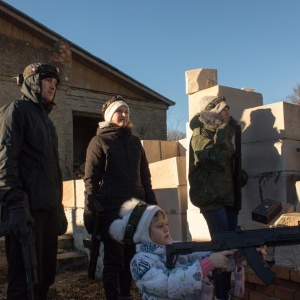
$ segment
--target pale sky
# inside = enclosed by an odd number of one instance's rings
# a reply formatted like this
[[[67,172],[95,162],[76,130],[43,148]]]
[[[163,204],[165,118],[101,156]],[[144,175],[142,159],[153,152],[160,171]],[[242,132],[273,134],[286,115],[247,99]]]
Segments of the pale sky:
[[[300,81],[300,24],[299,20],[300,4],[299,0],[172,0],[56,0],[49,1],[41,0],[6,0],[6,2],[67,39],[176,103],[168,113],[168,127],[175,126],[179,121],[179,129],[185,132],[185,125],[188,120],[188,97],[185,92],[185,71],[200,68],[208,68],[217,69],[219,85],[236,88],[249,87],[262,94],[264,104],[282,101]]]

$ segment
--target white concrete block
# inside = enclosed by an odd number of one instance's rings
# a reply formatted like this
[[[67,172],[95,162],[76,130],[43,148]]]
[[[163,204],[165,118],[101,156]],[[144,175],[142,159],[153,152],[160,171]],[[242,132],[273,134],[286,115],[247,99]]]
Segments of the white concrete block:
[[[187,239],[187,234],[186,236],[187,229],[186,231],[187,225],[187,217],[186,213],[182,213],[184,214],[168,214],[168,222],[171,234],[172,239],[175,241],[186,241]]]
[[[187,207],[187,186],[185,185],[181,185],[176,188],[154,189],[154,190],[158,204],[164,211],[169,214],[180,213],[186,213]]]
[[[290,226],[298,226],[298,225],[300,221],[300,213],[298,212],[293,212],[291,213],[287,213],[281,214],[279,218],[274,223],[275,227]]]
[[[170,158],[180,156],[179,153],[179,143],[176,141],[172,141],[152,140],[143,140],[141,141],[145,151],[147,157],[148,163],[151,163]]]
[[[84,208],[85,196],[84,197],[85,185],[83,179],[79,179],[75,181],[75,189],[76,203],[76,207],[79,208]]]
[[[187,139],[185,138],[183,139],[182,139],[178,141],[179,151],[179,156],[186,156],[186,152],[188,148],[189,145]]]
[[[199,209],[188,209],[187,212],[187,240],[207,241],[211,240],[210,234],[208,228],[206,220],[205,220],[203,215],[200,213]]]
[[[297,203],[297,211],[299,211],[300,213],[300,181],[297,181],[295,184],[296,189]]]
[[[242,115],[244,109],[263,105],[263,99],[260,93],[253,92],[249,92],[239,89],[232,88],[218,85],[205,89],[188,96],[189,100],[189,120],[191,120],[194,115],[199,112],[199,102],[202,97],[208,95],[225,96],[227,102],[230,108],[230,111],[233,117],[238,121],[239,121]]]
[[[160,141],[161,153],[161,160],[163,160],[171,158],[180,156],[179,153],[179,145],[177,141]]]
[[[150,163],[162,160],[161,159],[160,141],[158,140],[142,140],[141,142],[144,148],[148,162],[149,163]]]
[[[297,181],[295,184],[296,188],[298,201],[300,202],[300,181]]]
[[[278,102],[276,103],[245,109],[241,117],[240,121],[243,125],[243,130],[242,139],[243,143],[272,140],[285,139],[289,139],[300,140],[300,106],[285,102]]]
[[[65,208],[70,207],[75,207],[75,200],[74,183],[75,185],[74,180],[63,181],[63,204]]]
[[[198,91],[209,88],[218,84],[217,73],[217,69],[198,68],[200,69],[198,69],[190,70],[185,72],[186,90],[186,94],[192,94]]]
[[[275,247],[274,256],[276,265],[283,266],[291,268],[295,268],[295,266],[299,268],[300,264],[300,245],[291,245],[293,246],[289,246]],[[275,225],[280,227],[285,226],[297,226],[299,221],[300,221],[300,213],[286,213],[288,214],[284,214],[276,221]],[[289,255],[286,254],[289,253]]]
[[[84,208],[84,192],[85,188],[83,179],[77,179],[79,180],[74,180],[64,181],[63,184],[63,204],[65,208],[73,208],[80,207]]]
[[[276,140],[269,140],[251,143],[242,144],[242,166],[247,172],[250,177],[255,176],[260,173],[271,172],[279,172],[284,170],[291,171],[300,172],[300,163],[299,154],[296,150],[299,145],[300,141],[287,139],[280,139]]]
[[[175,157],[149,164],[149,167],[151,174],[152,185],[153,189],[170,188],[174,188],[180,185],[186,185],[186,174],[185,170],[186,166],[186,157]]]
[[[191,210],[199,210],[199,208],[192,204],[192,202],[190,200],[189,193],[190,187],[189,180],[187,180],[187,208]]]

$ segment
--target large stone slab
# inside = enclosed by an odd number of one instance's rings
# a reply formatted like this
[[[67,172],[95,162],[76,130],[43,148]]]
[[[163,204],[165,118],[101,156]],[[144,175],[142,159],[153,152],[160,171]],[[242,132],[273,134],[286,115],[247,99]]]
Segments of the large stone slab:
[[[252,108],[257,106],[261,106],[263,103],[263,99],[260,93],[253,92],[249,92],[244,90],[238,89],[217,85],[210,88],[205,89],[188,96],[189,106],[189,120],[197,113],[199,112],[199,102],[202,97],[208,95],[225,96],[227,102],[230,108],[230,111],[234,118],[239,121],[242,116],[244,110],[248,108]]]
[[[300,213],[300,204],[299,206],[300,202],[300,181],[298,181],[295,183],[296,191],[297,198],[299,210]]]
[[[85,188],[83,179],[77,179],[79,180],[74,180],[64,181],[63,184],[63,204],[65,208],[72,208],[79,207],[84,208],[84,192]]]
[[[170,188],[176,188],[180,185],[186,185],[186,157],[175,157],[156,162],[149,164],[149,168],[151,173],[151,177],[152,185],[153,189]]]
[[[158,140],[142,140],[141,142],[145,151],[148,162],[148,163],[152,163],[158,161],[162,160],[161,159],[160,141]]]
[[[160,141],[161,155],[161,160],[165,160],[166,159],[180,156],[179,153],[179,145],[177,141]]]
[[[300,106],[285,102],[278,102],[276,103],[250,108],[244,110],[240,120],[243,125],[242,143],[274,140],[283,139],[289,139],[298,140],[298,146],[299,148],[300,134]],[[296,151],[297,147],[293,150]]]
[[[242,144],[242,163],[243,167],[251,177],[261,173],[272,172],[279,172],[283,171],[296,172],[300,172],[300,156],[296,149],[300,142],[300,141],[288,139],[279,139],[275,140],[268,140],[250,143]]]
[[[186,152],[188,148],[189,144],[189,140],[188,142],[187,138],[183,138],[185,139],[182,139],[178,141],[179,151],[179,156],[186,156]]]
[[[73,180],[63,181],[63,204],[65,208],[70,207],[75,207],[75,181]]]
[[[274,256],[276,265],[283,266],[291,268],[300,268],[300,245],[293,245],[289,246],[275,247]],[[276,222],[276,226],[296,226],[299,224],[300,220],[300,213],[291,213],[289,214],[285,214],[280,217]]]
[[[217,74],[217,70],[215,69],[199,68],[200,69],[189,70],[185,72],[186,92],[189,95],[199,91],[205,89],[209,88],[218,84]]]
[[[175,188],[155,189],[154,190],[158,204],[165,212],[169,214],[180,213],[186,213],[187,207],[187,186],[185,185],[181,185]]]
[[[148,163],[151,163],[170,158],[180,156],[179,151],[179,143],[176,141],[172,141],[152,140],[143,140],[141,141],[145,151],[147,157]]]
[[[168,214],[168,222],[171,234],[172,239],[175,241],[186,241],[187,239],[187,214],[185,213],[180,213],[182,214],[175,213],[177,214]]]
[[[187,240],[203,241],[207,241],[211,240],[210,234],[208,228],[206,220],[205,220],[203,215],[200,213],[199,209],[188,209],[187,212]]]
[[[75,206],[78,208],[84,208],[85,197],[84,193],[85,189],[85,185],[83,179],[77,179],[79,180],[75,180]]]

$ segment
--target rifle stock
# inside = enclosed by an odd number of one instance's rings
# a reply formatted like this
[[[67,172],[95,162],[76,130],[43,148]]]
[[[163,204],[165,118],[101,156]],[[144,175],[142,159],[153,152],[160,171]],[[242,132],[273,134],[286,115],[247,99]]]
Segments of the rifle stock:
[[[270,284],[274,278],[275,274],[268,266],[259,253],[255,249],[263,245],[274,247],[275,246],[280,246],[300,244],[300,226],[292,226],[290,227],[282,227],[254,230],[245,230],[247,231],[239,230],[230,232],[216,233],[209,242],[177,242],[166,246],[167,264],[167,268],[173,268],[175,265],[180,254],[187,254],[198,251],[212,251],[216,252],[226,250],[237,249],[244,254],[248,262],[254,271],[265,284]]]

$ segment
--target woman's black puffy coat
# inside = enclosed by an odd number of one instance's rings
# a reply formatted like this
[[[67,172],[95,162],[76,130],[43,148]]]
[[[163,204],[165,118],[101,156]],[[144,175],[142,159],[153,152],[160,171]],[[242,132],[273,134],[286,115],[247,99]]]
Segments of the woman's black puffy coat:
[[[119,210],[123,202],[133,197],[143,200],[150,204],[157,204],[156,198],[151,185],[151,177],[147,159],[143,148],[139,138],[131,134],[131,128],[127,126],[124,128],[105,122],[101,122],[96,135],[92,138],[87,149],[84,182],[85,180],[85,199],[86,209],[93,212],[95,208],[94,204],[97,200],[101,207],[105,211]]]

